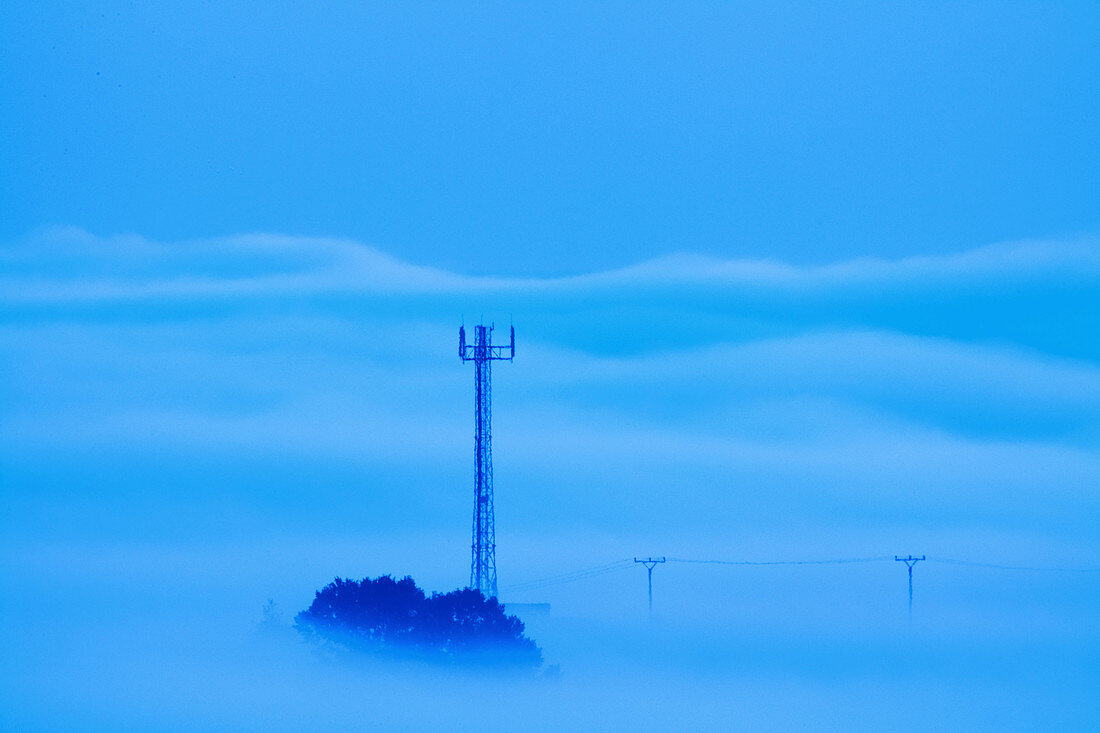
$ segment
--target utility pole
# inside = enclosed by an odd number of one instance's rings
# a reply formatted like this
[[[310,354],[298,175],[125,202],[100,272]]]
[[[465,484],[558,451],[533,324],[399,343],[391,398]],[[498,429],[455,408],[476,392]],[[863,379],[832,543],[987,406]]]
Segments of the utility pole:
[[[469,587],[479,590],[488,598],[496,598],[498,591],[495,551],[495,518],[493,498],[493,478],[491,440],[491,361],[496,360],[513,360],[515,353],[515,327],[511,327],[509,346],[492,346],[492,326],[476,325],[474,344],[466,344],[464,325],[459,328],[459,355],[463,362],[473,361],[475,365],[475,500],[473,517],[471,571]]]
[[[905,557],[895,556],[895,561],[903,562],[906,564],[908,572],[908,605],[909,617],[911,618],[912,614],[913,592],[913,568],[916,563],[927,559],[924,555],[917,557],[909,555]]]
[[[666,557],[654,558],[651,557],[642,559],[635,557],[633,562],[642,564],[646,567],[648,579],[648,605],[650,618],[652,615],[653,605],[652,590],[652,573],[654,568],[657,564],[666,563]]]

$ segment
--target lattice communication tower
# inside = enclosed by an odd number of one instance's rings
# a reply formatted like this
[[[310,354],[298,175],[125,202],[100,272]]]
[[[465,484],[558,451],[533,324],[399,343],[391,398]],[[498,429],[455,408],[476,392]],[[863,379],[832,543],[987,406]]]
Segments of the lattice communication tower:
[[[515,353],[515,338],[514,327],[510,327],[510,342],[508,346],[492,346],[492,326],[476,325],[474,329],[474,344],[467,344],[464,327],[459,329],[459,355],[463,362],[473,361],[475,366],[475,502],[473,516],[471,571],[469,587],[479,590],[487,597],[496,597],[498,593],[496,562],[495,524],[491,438],[491,362],[495,360],[513,360]]]

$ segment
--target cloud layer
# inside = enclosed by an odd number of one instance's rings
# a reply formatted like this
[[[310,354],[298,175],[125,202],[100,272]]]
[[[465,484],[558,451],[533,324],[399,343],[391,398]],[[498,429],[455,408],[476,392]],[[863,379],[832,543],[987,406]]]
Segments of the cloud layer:
[[[2,326],[7,390],[2,428],[11,471],[5,495],[18,505],[60,504],[47,525],[67,526],[65,506],[91,507],[90,531],[127,496],[175,507],[182,496],[219,497],[293,521],[293,512],[313,501],[318,515],[370,485],[368,505],[396,526],[418,510],[429,525],[464,511],[468,480],[470,375],[455,357],[457,323],[513,318],[520,338],[516,362],[499,365],[496,386],[498,476],[510,488],[501,495],[517,525],[533,530],[542,517],[554,520],[549,529],[602,526],[643,533],[653,526],[648,505],[685,531],[705,514],[745,524],[786,515],[811,523],[909,522],[914,515],[974,528],[1064,527],[1073,536],[1098,513],[1092,485],[1100,462],[1099,245],[1091,241],[1002,244],[944,257],[857,261],[812,267],[678,255],[611,272],[556,279],[482,278],[403,263],[363,244],[342,240],[255,235],[166,244],[133,237],[100,238],[77,230],[55,229],[4,246]],[[109,454],[125,466],[161,463],[165,486],[134,486],[135,475],[115,476],[99,461]],[[260,474],[277,483],[282,462],[293,462],[306,487],[263,495]],[[244,477],[235,487],[190,486],[193,464]]]
[[[0,400],[3,581],[16,599],[2,608],[8,657],[38,661],[11,684],[10,710],[42,710],[58,698],[84,713],[83,694],[144,723],[131,700],[55,672],[111,663],[116,687],[135,690],[151,665],[176,670],[196,694],[211,695],[228,650],[243,662],[235,679],[265,679],[256,659],[287,653],[237,643],[268,596],[292,614],[331,576],[412,572],[426,587],[443,590],[465,583],[469,541],[472,375],[456,354],[458,323],[515,321],[517,360],[493,368],[498,560],[504,586],[641,552],[693,558],[758,559],[889,556],[896,551],[1053,567],[1097,556],[1100,461],[1100,245],[1086,241],[994,245],[948,257],[842,263],[821,267],[674,256],[617,271],[556,279],[483,278],[410,265],[353,241],[259,236],[173,244],[55,229],[0,248]],[[1100,598],[1083,574],[1015,573],[928,562],[919,572],[920,643],[891,636],[904,626],[904,572],[884,563],[757,571],[702,565],[661,567],[657,605],[684,628],[623,627],[644,606],[642,575],[628,572],[513,594],[508,600],[553,602],[555,615],[535,635],[578,679],[565,698],[622,681],[617,668],[700,676],[726,691],[730,680],[787,672],[841,681],[847,675],[939,681],[952,674],[988,680],[994,668],[1028,690],[1036,667],[1046,665],[1080,688],[1096,646],[1092,623]],[[216,684],[292,717],[295,704],[269,680],[260,688]],[[175,689],[155,684],[146,691],[165,706],[180,705]],[[79,597],[81,622],[67,627],[72,599]],[[1058,684],[1060,699],[1076,700],[1077,687]],[[308,669],[297,656],[272,667]]]
[[[986,246],[953,255],[912,257],[896,260],[865,258],[828,265],[799,266],[770,260],[725,260],[689,254],[673,254],[625,268],[570,277],[510,278],[465,275],[401,261],[373,247],[352,240],[258,234],[174,243],[155,242],[136,236],[101,238],[75,228],[52,228],[6,245],[1,255],[11,275],[0,281],[10,299],[35,301],[344,292],[370,294],[517,293],[555,293],[688,284],[750,290],[765,288],[795,291],[837,290],[911,285],[921,289],[952,284],[982,287],[1006,282],[1059,280],[1094,284],[1100,270],[1100,243],[1090,237],[1071,241],[1025,241]]]

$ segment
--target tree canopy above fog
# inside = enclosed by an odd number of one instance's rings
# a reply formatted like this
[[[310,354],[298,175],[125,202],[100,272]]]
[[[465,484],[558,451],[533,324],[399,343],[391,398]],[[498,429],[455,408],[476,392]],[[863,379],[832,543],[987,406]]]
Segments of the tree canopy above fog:
[[[358,581],[338,578],[317,592],[310,607],[296,615],[295,626],[309,640],[353,650],[379,654],[420,657],[433,661],[457,664],[506,664],[511,666],[538,667],[542,662],[541,649],[524,634],[525,626],[517,617],[506,614],[502,605],[494,598],[486,598],[481,592],[469,588],[428,595],[409,576],[397,581],[387,575]]]

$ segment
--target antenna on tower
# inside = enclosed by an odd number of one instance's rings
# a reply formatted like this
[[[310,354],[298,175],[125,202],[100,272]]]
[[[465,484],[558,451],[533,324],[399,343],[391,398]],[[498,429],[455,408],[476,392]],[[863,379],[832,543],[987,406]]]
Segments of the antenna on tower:
[[[495,550],[495,523],[491,437],[491,362],[495,360],[513,360],[515,353],[515,334],[512,326],[509,346],[492,346],[493,325],[487,326],[480,324],[474,327],[474,344],[466,344],[464,325],[459,328],[459,355],[463,362],[473,361],[475,366],[475,497],[472,534],[470,587],[479,590],[487,597],[497,597],[498,589]]]

